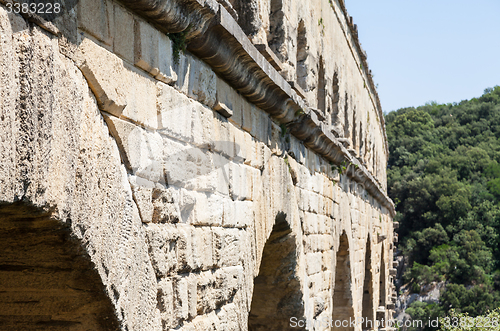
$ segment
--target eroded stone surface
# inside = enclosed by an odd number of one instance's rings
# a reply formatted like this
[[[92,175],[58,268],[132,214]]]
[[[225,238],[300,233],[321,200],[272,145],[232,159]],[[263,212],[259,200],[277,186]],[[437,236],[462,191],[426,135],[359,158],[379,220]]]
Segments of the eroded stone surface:
[[[391,213],[356,176],[354,166],[340,174],[336,166],[309,147],[312,137],[300,138],[290,134],[278,120],[245,98],[242,93],[215,74],[219,72],[193,55],[181,53],[178,63],[174,63],[170,39],[135,13],[109,0],[81,0],[80,11],[95,3],[94,9],[78,14],[79,38],[71,45],[63,38],[49,33],[0,6],[0,211],[0,229],[5,228],[8,213],[31,219],[39,212],[53,220],[51,224],[63,224],[94,266],[109,301],[103,317],[117,320],[122,330],[237,330],[286,329],[291,316],[310,322],[341,316],[389,316],[393,229]],[[250,1],[248,13],[237,0],[224,3],[224,9],[233,6],[241,20],[250,15],[253,19],[246,28],[255,43],[266,43],[283,63],[280,74],[268,62],[261,62],[275,82],[295,81],[305,92],[301,104],[316,108],[324,120],[320,123],[315,112],[309,123],[343,136],[369,171],[385,188],[385,161],[383,127],[369,91],[362,86],[366,76],[341,30],[350,31],[340,8],[335,1]],[[204,17],[220,10],[216,1],[205,1]],[[83,314],[57,311],[72,323]],[[74,276],[59,270],[55,275],[71,283]],[[134,21],[134,28],[127,34],[119,27]],[[11,286],[30,287],[35,280]],[[223,104],[227,113],[223,116],[216,109]],[[297,94],[288,86],[288,93],[298,100]],[[187,1],[193,9],[201,4]],[[18,208],[20,201],[31,209]],[[318,324],[310,330],[324,330]],[[339,294],[344,300],[339,310]],[[369,287],[370,298],[363,295]],[[87,299],[75,299],[80,305]],[[234,34],[242,33],[236,25]],[[181,6],[173,0],[167,4]]]

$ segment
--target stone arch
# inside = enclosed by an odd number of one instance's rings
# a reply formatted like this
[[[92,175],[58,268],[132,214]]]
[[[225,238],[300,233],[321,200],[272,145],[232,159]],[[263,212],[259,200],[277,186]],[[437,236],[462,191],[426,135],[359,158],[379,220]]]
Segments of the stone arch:
[[[300,20],[298,25],[297,34],[297,50],[296,59],[297,63],[296,67],[297,75],[297,84],[305,91],[307,91],[307,77],[308,71],[307,67],[306,62],[308,55],[308,48],[307,33],[305,25],[304,20]]]
[[[285,37],[284,14],[283,9],[283,0],[270,0],[270,7],[268,41],[269,46],[279,58],[283,62],[286,60],[285,55],[284,45]]]
[[[331,123],[333,126],[337,126],[340,124],[339,121],[339,103],[340,99],[339,86],[339,82],[338,73],[336,70],[333,77],[332,90],[332,108],[331,119]]]
[[[349,248],[349,244],[347,236],[344,231],[339,240],[340,241],[336,256],[335,278],[333,300],[332,319],[336,330],[352,331],[355,329],[351,327],[349,322],[347,327],[342,326],[342,321],[347,321],[354,320],[354,313],[351,286],[351,274]],[[337,327],[338,323],[340,323],[340,327]]]
[[[248,1],[246,0],[235,0],[230,3],[238,14],[238,23],[243,30],[248,36],[252,36],[258,33],[262,25],[262,22],[259,16],[259,2],[255,0]]]
[[[374,325],[374,313],[373,278],[371,252],[371,241],[369,236],[366,244],[365,255],[365,265],[364,276],[363,291],[362,306],[363,328],[365,330],[369,329],[373,329]]]
[[[385,252],[384,250],[384,246],[382,243],[381,252],[380,268],[379,287],[379,306],[377,310],[377,316],[376,316],[378,323],[381,327],[385,327],[383,321],[385,321],[386,305],[387,292],[386,289],[386,271],[384,259]]]
[[[349,97],[346,91],[345,95],[344,116],[344,137],[346,138],[350,138],[350,132],[349,109]]]
[[[379,306],[381,306],[385,307],[386,303],[386,272],[384,256],[385,254],[384,250],[384,246],[382,245],[381,255],[380,270],[380,278],[379,283],[380,287],[380,291]]]
[[[98,274],[79,241],[71,236],[71,232],[67,226],[49,217],[50,215],[19,202],[0,208],[0,289],[0,324],[3,330],[72,330],[76,331],[93,330],[118,330],[119,326],[110,300],[104,291],[104,287]]]
[[[326,79],[325,74],[324,61],[322,56],[321,55],[319,59],[318,80],[317,101],[317,107],[322,114],[326,116]]]
[[[264,247],[258,276],[254,280],[254,289],[248,321],[248,327],[250,331],[269,330],[294,330],[290,326],[290,317],[296,317],[301,320],[304,315],[304,308],[303,295],[297,273],[297,254],[296,239],[286,219],[287,215],[281,211],[276,217],[272,231]]]
[[[352,147],[355,151],[356,150],[358,149],[357,132],[358,121],[357,114],[357,109],[355,105],[353,108],[353,112],[352,131]]]

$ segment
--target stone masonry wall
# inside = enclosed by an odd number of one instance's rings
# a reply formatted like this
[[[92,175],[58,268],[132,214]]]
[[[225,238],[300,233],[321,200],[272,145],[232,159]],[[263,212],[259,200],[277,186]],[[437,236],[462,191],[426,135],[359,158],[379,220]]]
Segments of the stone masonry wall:
[[[66,226],[96,270],[122,330],[292,330],[291,321],[307,321],[309,330],[329,330],[324,321],[364,317],[373,320],[389,319],[393,305],[392,266],[394,206],[385,194],[387,153],[384,124],[376,93],[342,3],[327,0],[287,1],[158,1],[163,5],[153,11],[149,6],[153,1],[80,0],[75,7],[64,1],[66,12],[51,21],[9,12],[9,0],[0,1],[0,222],[13,222],[12,210],[25,206]],[[44,319],[80,323],[68,314],[62,315],[42,301],[33,304],[32,313]],[[175,55],[178,38],[186,38],[188,51]],[[243,61],[216,63],[233,51]],[[0,313],[0,322],[14,330],[6,313]],[[0,290],[15,293],[23,289],[14,285]],[[9,270],[0,268],[0,277],[12,277]],[[348,330],[378,328],[358,324]],[[47,286],[46,293],[56,293],[59,288]],[[0,306],[19,304],[3,301]]]

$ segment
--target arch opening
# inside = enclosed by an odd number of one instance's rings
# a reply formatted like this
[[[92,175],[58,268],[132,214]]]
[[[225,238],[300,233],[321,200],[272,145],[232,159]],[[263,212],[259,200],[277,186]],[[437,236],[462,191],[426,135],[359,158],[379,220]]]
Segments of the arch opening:
[[[322,57],[321,55],[319,61],[318,80],[317,101],[317,107],[319,111],[323,114],[323,117],[326,117],[326,82],[325,73],[324,62]]]
[[[339,103],[340,99],[339,86],[339,82],[337,70],[334,74],[333,78],[332,89],[332,105],[331,120],[331,124],[334,126],[338,127],[340,123],[339,122]]]
[[[92,263],[78,241],[72,237],[69,228],[36,209],[19,203],[0,208],[0,291],[0,328],[5,331],[24,330],[65,330],[80,331],[88,330],[105,331],[118,330],[119,327],[112,303],[105,293],[103,284]]]
[[[268,37],[268,44],[271,49],[278,57],[280,61],[284,62],[286,59],[286,52],[284,46],[285,39],[283,1],[281,0],[270,0],[270,14],[269,18],[270,22]]]
[[[254,280],[254,289],[248,323],[248,327],[249,331],[271,330],[295,330],[290,325],[290,318],[295,316],[298,320],[303,319],[304,311],[303,295],[301,289],[299,281],[296,274],[297,263],[296,240],[289,225],[286,220],[286,214],[280,212],[276,218],[271,234],[264,247],[260,268],[258,276]]]
[[[373,329],[374,325],[374,317],[373,294],[373,281],[371,257],[371,250],[370,239],[368,239],[366,244],[365,263],[365,272],[363,288],[362,310],[363,324],[363,330],[368,330]]]
[[[350,327],[350,321],[354,320],[354,313],[351,286],[351,276],[349,254],[349,246],[346,233],[344,232],[340,238],[340,244],[336,256],[335,279],[332,316],[334,326],[336,330],[353,331],[354,327]],[[349,321],[347,323],[343,321]]]
[[[381,254],[380,267],[379,290],[379,306],[377,310],[377,318],[379,325],[383,326],[384,325],[383,321],[385,321],[386,303],[386,295],[387,297],[386,288],[386,277],[384,257],[384,247],[382,244]]]
[[[296,61],[297,83],[304,91],[308,91],[307,85],[307,81],[308,69],[306,63],[307,58],[308,54],[307,33],[304,21],[300,20],[298,25],[297,34],[297,48]]]

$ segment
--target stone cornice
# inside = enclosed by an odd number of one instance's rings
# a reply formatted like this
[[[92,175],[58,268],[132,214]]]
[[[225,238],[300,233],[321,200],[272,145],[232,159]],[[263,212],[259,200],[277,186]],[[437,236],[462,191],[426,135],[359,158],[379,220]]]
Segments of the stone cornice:
[[[394,216],[395,212],[394,204],[378,182],[364,166],[354,157],[347,150],[317,118],[316,114],[308,109],[303,101],[286,81],[253,45],[238,24],[222,5],[210,0],[120,0],[127,6],[150,21],[163,32],[179,32],[189,27],[189,37],[188,50],[212,67],[212,69],[251,102],[271,115],[274,119],[287,126],[293,135],[304,142],[306,146],[333,163],[347,165],[347,175],[364,186],[366,190]]]

